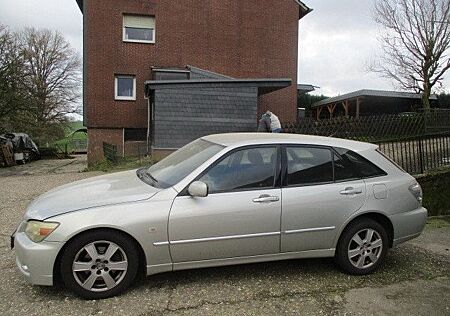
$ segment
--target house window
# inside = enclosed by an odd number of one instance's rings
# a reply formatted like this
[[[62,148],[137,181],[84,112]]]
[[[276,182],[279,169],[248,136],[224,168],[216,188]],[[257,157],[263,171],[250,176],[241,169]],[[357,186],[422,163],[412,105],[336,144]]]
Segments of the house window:
[[[151,43],[155,43],[155,18],[150,16],[124,15],[123,18],[123,41],[128,42]]]
[[[136,100],[136,80],[135,76],[116,76],[115,79],[115,99],[118,100]]]

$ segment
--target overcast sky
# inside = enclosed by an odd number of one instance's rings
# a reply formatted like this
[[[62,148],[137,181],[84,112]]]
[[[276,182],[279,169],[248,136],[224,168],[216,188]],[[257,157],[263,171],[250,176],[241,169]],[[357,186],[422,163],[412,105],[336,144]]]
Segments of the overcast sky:
[[[299,68],[298,77],[299,83],[309,83],[320,87],[316,93],[333,96],[364,88],[369,89],[394,89],[390,82],[371,73],[365,72],[365,66],[374,58],[378,50],[377,36],[378,32],[377,25],[373,22],[371,14],[372,0],[342,0],[338,1],[322,0],[302,0],[314,10],[299,21]],[[77,50],[82,54],[82,15],[76,4],[76,0],[0,0],[0,23],[16,29],[26,26],[44,27],[61,31],[64,35]],[[450,80],[446,79],[445,84],[446,90],[450,92]]]
[[[372,16],[373,0],[342,0],[338,1],[322,0],[304,0],[302,1],[314,10],[299,21],[299,48],[298,79],[300,83],[308,83],[322,87],[315,92],[329,96],[334,96],[354,91],[360,89],[376,89],[395,90],[395,86],[390,81],[375,74],[366,71],[366,66],[380,54],[377,38],[380,33],[379,27],[373,20]],[[444,89],[450,93],[450,72],[447,72]]]
[[[314,10],[299,21],[299,64],[298,76],[299,82],[312,84],[321,87],[317,92],[329,96],[333,96],[364,88],[377,89],[392,89],[390,82],[385,79],[380,78],[375,74],[366,72],[365,68],[371,59],[375,58],[378,45],[376,38],[378,33],[377,26],[373,21],[371,15],[371,9],[372,1],[350,0],[341,1],[309,0],[304,2]]]

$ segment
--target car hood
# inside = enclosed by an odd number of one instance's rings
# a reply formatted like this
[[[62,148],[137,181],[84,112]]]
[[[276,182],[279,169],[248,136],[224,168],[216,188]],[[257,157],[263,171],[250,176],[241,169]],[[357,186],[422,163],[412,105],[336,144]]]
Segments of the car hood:
[[[130,171],[120,172],[91,178],[75,182],[58,187],[40,196],[30,204],[25,215],[25,220],[30,219],[42,220],[65,213],[90,208],[108,205],[138,201],[148,199],[161,190],[140,180],[136,174],[136,169]]]

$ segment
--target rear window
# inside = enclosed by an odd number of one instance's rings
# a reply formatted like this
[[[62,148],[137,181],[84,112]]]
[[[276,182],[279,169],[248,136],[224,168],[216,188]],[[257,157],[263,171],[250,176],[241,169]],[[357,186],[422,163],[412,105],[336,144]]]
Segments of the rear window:
[[[360,177],[365,178],[369,178],[373,177],[384,176],[388,174],[377,166],[371,162],[360,155],[354,152],[347,149],[341,148],[335,148],[336,150],[342,158],[349,161],[354,167],[358,173]]]
[[[407,173],[406,172],[406,171],[392,159],[381,151],[382,150],[377,149],[376,151],[380,154],[395,166],[403,172]]]

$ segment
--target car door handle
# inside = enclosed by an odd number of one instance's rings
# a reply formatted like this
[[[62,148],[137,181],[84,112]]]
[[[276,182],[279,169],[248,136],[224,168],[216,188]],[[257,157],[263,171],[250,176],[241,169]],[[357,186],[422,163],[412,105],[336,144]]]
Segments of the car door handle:
[[[348,187],[343,190],[339,192],[341,193],[339,194],[344,195],[350,195],[361,194],[362,192],[362,190],[360,189],[355,189],[352,187]]]
[[[279,197],[275,196],[272,196],[265,194],[262,195],[257,198],[254,198],[252,201],[256,203],[267,203],[279,201]]]

